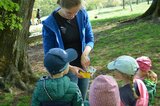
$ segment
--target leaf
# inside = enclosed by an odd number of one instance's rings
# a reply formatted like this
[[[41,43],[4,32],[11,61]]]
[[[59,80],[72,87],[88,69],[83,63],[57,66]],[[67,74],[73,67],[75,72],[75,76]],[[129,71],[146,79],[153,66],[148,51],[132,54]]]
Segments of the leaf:
[[[3,14],[5,14],[3,18],[5,19],[3,21],[2,18],[1,14],[0,16],[0,30],[3,30],[5,25],[5,27],[9,27],[11,30],[16,29],[21,29],[22,18],[18,17],[16,13],[16,11],[20,10],[19,9],[19,5],[18,4],[13,2],[14,1],[8,0],[0,0],[0,9],[2,10]]]
[[[4,23],[0,22],[0,30],[3,30],[4,28],[3,24]]]

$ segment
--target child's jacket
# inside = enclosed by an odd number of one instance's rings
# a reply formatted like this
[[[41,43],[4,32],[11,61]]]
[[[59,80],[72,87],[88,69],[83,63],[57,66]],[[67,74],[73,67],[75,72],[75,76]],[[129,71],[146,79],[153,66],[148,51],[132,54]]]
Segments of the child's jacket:
[[[83,101],[82,102],[82,97],[79,89],[77,85],[76,84],[76,83],[71,82],[69,78],[67,76],[63,76],[65,77],[54,79],[49,77],[45,78],[41,78],[37,83],[32,96],[32,106],[40,106],[41,101],[42,102],[51,101],[52,98],[52,101],[61,102],[72,102],[70,103],[74,106],[81,106]],[[48,94],[46,92],[47,90]]]

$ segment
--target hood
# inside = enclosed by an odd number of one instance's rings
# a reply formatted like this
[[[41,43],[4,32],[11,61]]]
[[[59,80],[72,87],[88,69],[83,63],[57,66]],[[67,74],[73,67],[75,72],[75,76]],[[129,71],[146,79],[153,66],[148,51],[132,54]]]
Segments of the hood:
[[[46,80],[45,85],[46,85],[46,89],[49,94],[51,97],[51,98],[55,98],[58,99],[63,97],[66,93],[69,87],[70,83],[70,79],[66,76],[65,77],[54,79],[51,78]],[[44,85],[43,81],[39,82]]]

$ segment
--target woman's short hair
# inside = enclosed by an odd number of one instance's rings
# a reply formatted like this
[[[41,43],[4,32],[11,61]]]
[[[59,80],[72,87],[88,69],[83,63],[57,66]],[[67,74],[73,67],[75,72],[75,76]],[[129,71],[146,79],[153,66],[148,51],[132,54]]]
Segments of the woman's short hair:
[[[62,7],[68,9],[69,9],[73,7],[75,7],[83,3],[82,2],[81,0],[57,0],[57,4],[58,4]]]

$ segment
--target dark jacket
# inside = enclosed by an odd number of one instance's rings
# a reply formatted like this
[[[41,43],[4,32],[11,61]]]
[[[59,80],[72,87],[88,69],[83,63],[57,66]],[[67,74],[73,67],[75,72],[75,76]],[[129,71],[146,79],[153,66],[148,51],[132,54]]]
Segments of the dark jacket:
[[[77,85],[76,84],[76,83],[71,82],[69,78],[67,76],[63,76],[65,77],[54,79],[49,77],[47,78],[41,79],[37,82],[34,92],[32,96],[32,106],[40,106],[41,101],[42,102],[51,101],[51,100],[50,97],[53,99],[52,101],[59,102],[71,102],[73,106],[81,106],[83,101],[82,100],[82,96],[80,91]],[[47,94],[45,90],[46,89],[49,95],[49,97]],[[44,90],[44,86],[45,84],[45,88]]]

